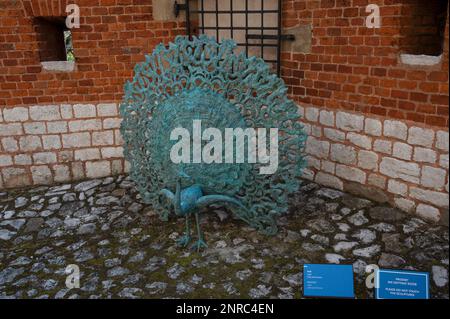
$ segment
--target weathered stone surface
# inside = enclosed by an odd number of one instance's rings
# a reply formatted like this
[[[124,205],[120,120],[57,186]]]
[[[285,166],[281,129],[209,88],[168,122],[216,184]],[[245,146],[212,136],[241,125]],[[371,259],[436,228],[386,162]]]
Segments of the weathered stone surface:
[[[426,187],[428,188],[432,188],[436,190],[442,190],[444,187],[446,183],[446,172],[444,169],[432,167],[430,166],[423,166],[422,168],[421,185]]]
[[[370,135],[377,136],[381,136],[382,132],[382,126],[381,121],[380,121],[376,119],[366,118],[365,121],[365,132]]]
[[[449,132],[447,131],[438,131],[436,135],[436,146],[437,148],[446,152],[449,152]]]
[[[322,172],[318,172],[316,176],[315,181],[320,184],[325,186],[335,188],[341,190],[343,190],[343,182],[338,177],[328,174]]]
[[[432,277],[435,284],[439,287],[443,287],[447,285],[448,285],[448,270],[441,266],[432,266]]]
[[[370,217],[377,220],[387,221],[388,222],[397,221],[401,220],[405,218],[404,214],[398,210],[394,208],[383,206],[378,206],[371,208],[369,211]]]
[[[380,252],[381,247],[378,245],[374,245],[367,247],[353,250],[353,254],[356,256],[369,258],[372,257]]]
[[[448,193],[445,193],[427,190],[415,187],[411,187],[410,190],[410,194],[412,197],[424,202],[429,203],[435,205],[439,207],[448,208],[449,206],[449,197]]]
[[[214,209],[202,215],[201,222],[209,247],[200,253],[176,247],[175,240],[181,235],[183,219],[171,219],[166,223],[159,220],[156,212],[143,203],[129,179],[119,176],[77,183],[23,190],[13,194],[0,193],[0,268],[0,296],[20,296],[30,298],[161,298],[168,297],[191,298],[196,296],[258,298],[294,298],[302,283],[302,264],[307,263],[337,263],[354,264],[356,292],[359,299],[371,293],[364,285],[366,264],[377,264],[386,268],[414,268],[432,273],[431,297],[444,298],[448,295],[448,228],[400,213],[395,209],[306,181],[294,202],[295,209],[278,220],[278,236],[266,237],[230,218],[221,221]],[[64,270],[68,263],[79,264],[82,272],[81,287],[74,293],[65,287],[66,274]]]
[[[337,112],[336,117],[336,124],[337,128],[347,131],[351,131],[358,132],[362,131],[364,126],[364,117],[361,115],[354,114],[343,112]]]
[[[311,136],[309,136],[306,143],[306,147],[305,149],[306,153],[316,156],[319,158],[328,158],[329,150],[330,146],[329,142],[325,141],[322,141]]]
[[[402,140],[406,140],[407,134],[407,127],[405,123],[399,121],[391,120],[388,120],[384,121],[384,135],[389,137],[393,137]]]
[[[423,204],[419,204],[417,207],[416,211],[417,215],[427,220],[434,221],[432,222],[437,222],[440,220],[441,216],[440,211],[436,208],[432,206]]]
[[[433,146],[434,138],[434,132],[432,129],[428,129],[417,127],[411,127],[410,129],[409,127],[408,139],[408,143],[413,145],[417,145],[431,148],[432,144]]]
[[[408,182],[419,184],[420,169],[417,163],[407,162],[388,157],[384,157],[380,164],[380,172],[384,174],[393,178],[398,178]]]
[[[384,267],[389,268],[387,267],[397,268],[405,264],[406,262],[402,257],[395,255],[386,253],[382,253],[378,261],[378,265],[381,267]]]
[[[337,162],[344,164],[356,164],[356,158],[357,154],[355,149],[351,146],[349,146],[342,144],[332,144],[331,146],[330,157],[331,160]]]
[[[35,232],[39,230],[41,226],[44,222],[44,220],[45,219],[37,217],[39,218],[33,218],[29,219],[25,226],[24,232]]]

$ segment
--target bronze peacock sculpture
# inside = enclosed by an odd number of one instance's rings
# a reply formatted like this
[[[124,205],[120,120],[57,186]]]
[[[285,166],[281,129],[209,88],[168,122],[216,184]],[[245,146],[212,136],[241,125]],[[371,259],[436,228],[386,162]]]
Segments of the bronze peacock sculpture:
[[[120,111],[123,118],[121,132],[124,139],[124,155],[131,165],[130,173],[144,201],[151,204],[165,221],[171,212],[186,218],[186,232],[177,242],[182,246],[187,246],[190,241],[190,216],[195,215],[198,238],[192,247],[198,250],[207,247],[200,228],[198,214],[212,204],[219,204],[228,208],[233,214],[265,234],[275,234],[277,230],[275,217],[288,211],[288,195],[298,189],[300,176],[305,163],[302,153],[306,137],[299,120],[298,108],[287,96],[287,89],[282,80],[272,73],[270,67],[261,59],[232,53],[236,46],[232,40],[226,40],[219,44],[212,38],[205,36],[189,38],[180,36],[167,46],[159,44],[151,55],[147,55],[144,62],[136,65],[134,79],[125,85],[125,95]],[[270,173],[261,173],[268,166],[267,162],[238,160],[239,154],[264,158],[260,142],[276,141],[276,170]],[[223,149],[217,142],[227,140],[227,129],[246,134],[247,144],[238,141],[237,136],[231,136],[231,156],[227,144]],[[252,130],[258,133],[258,146],[250,151],[249,142],[257,137],[251,135]],[[214,147],[204,138],[205,134],[216,138]],[[199,133],[197,123],[206,129],[196,143],[196,137]],[[259,140],[262,129],[271,130],[270,138],[265,135]],[[192,153],[180,155],[180,151],[193,150]],[[196,150],[204,151],[198,157]]]

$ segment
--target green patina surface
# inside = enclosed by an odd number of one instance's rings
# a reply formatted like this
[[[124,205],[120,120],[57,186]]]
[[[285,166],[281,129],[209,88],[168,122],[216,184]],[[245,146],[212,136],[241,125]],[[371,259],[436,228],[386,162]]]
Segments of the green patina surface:
[[[229,209],[238,217],[262,233],[272,235],[277,232],[275,217],[287,212],[288,195],[298,190],[300,175],[305,164],[302,154],[306,137],[299,122],[298,107],[287,98],[287,89],[282,80],[272,73],[269,66],[261,59],[233,53],[237,45],[231,40],[218,43],[212,38],[202,36],[193,38],[179,37],[166,47],[161,44],[140,64],[136,65],[134,79],[125,85],[125,97],[121,106],[122,124],[121,131],[125,141],[124,155],[131,164],[131,177],[136,183],[143,200],[153,206],[163,219],[167,220],[174,206],[176,211],[176,185],[181,172],[190,178],[180,181],[183,191],[195,185],[200,187],[202,195],[213,196],[206,203],[221,202],[237,202],[243,205],[230,205]],[[170,140],[170,132],[177,127],[191,128],[193,120],[201,120],[204,127],[223,128],[278,128],[278,170],[272,175],[259,174],[261,163],[226,164],[222,163],[174,164],[169,155],[174,142]],[[197,201],[190,206],[202,208]],[[180,210],[182,215],[187,215],[187,211]],[[167,197],[161,196],[162,189]]]

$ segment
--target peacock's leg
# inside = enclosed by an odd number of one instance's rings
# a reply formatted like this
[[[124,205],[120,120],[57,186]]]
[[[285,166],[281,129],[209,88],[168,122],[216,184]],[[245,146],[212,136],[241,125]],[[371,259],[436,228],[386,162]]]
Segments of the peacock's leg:
[[[196,224],[198,236],[198,240],[195,242],[191,248],[197,250],[197,252],[199,252],[201,248],[206,248],[208,247],[203,238],[203,236],[200,228],[199,219],[198,213],[195,213]]]
[[[190,216],[188,213],[185,218],[186,218],[186,223],[185,234],[179,238],[177,240],[177,244],[182,247],[186,247],[189,243],[191,238],[190,233]]]

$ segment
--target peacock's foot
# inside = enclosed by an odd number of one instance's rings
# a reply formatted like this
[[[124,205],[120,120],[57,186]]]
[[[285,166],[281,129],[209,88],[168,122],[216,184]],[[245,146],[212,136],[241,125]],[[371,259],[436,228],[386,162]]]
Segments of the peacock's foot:
[[[198,239],[191,247],[191,249],[196,250],[198,252],[203,248],[207,248],[208,246],[204,240],[202,239]]]
[[[187,247],[187,246],[189,243],[191,239],[192,238],[188,235],[184,235],[180,237],[179,237],[176,242],[177,242],[177,245],[181,247]]]

